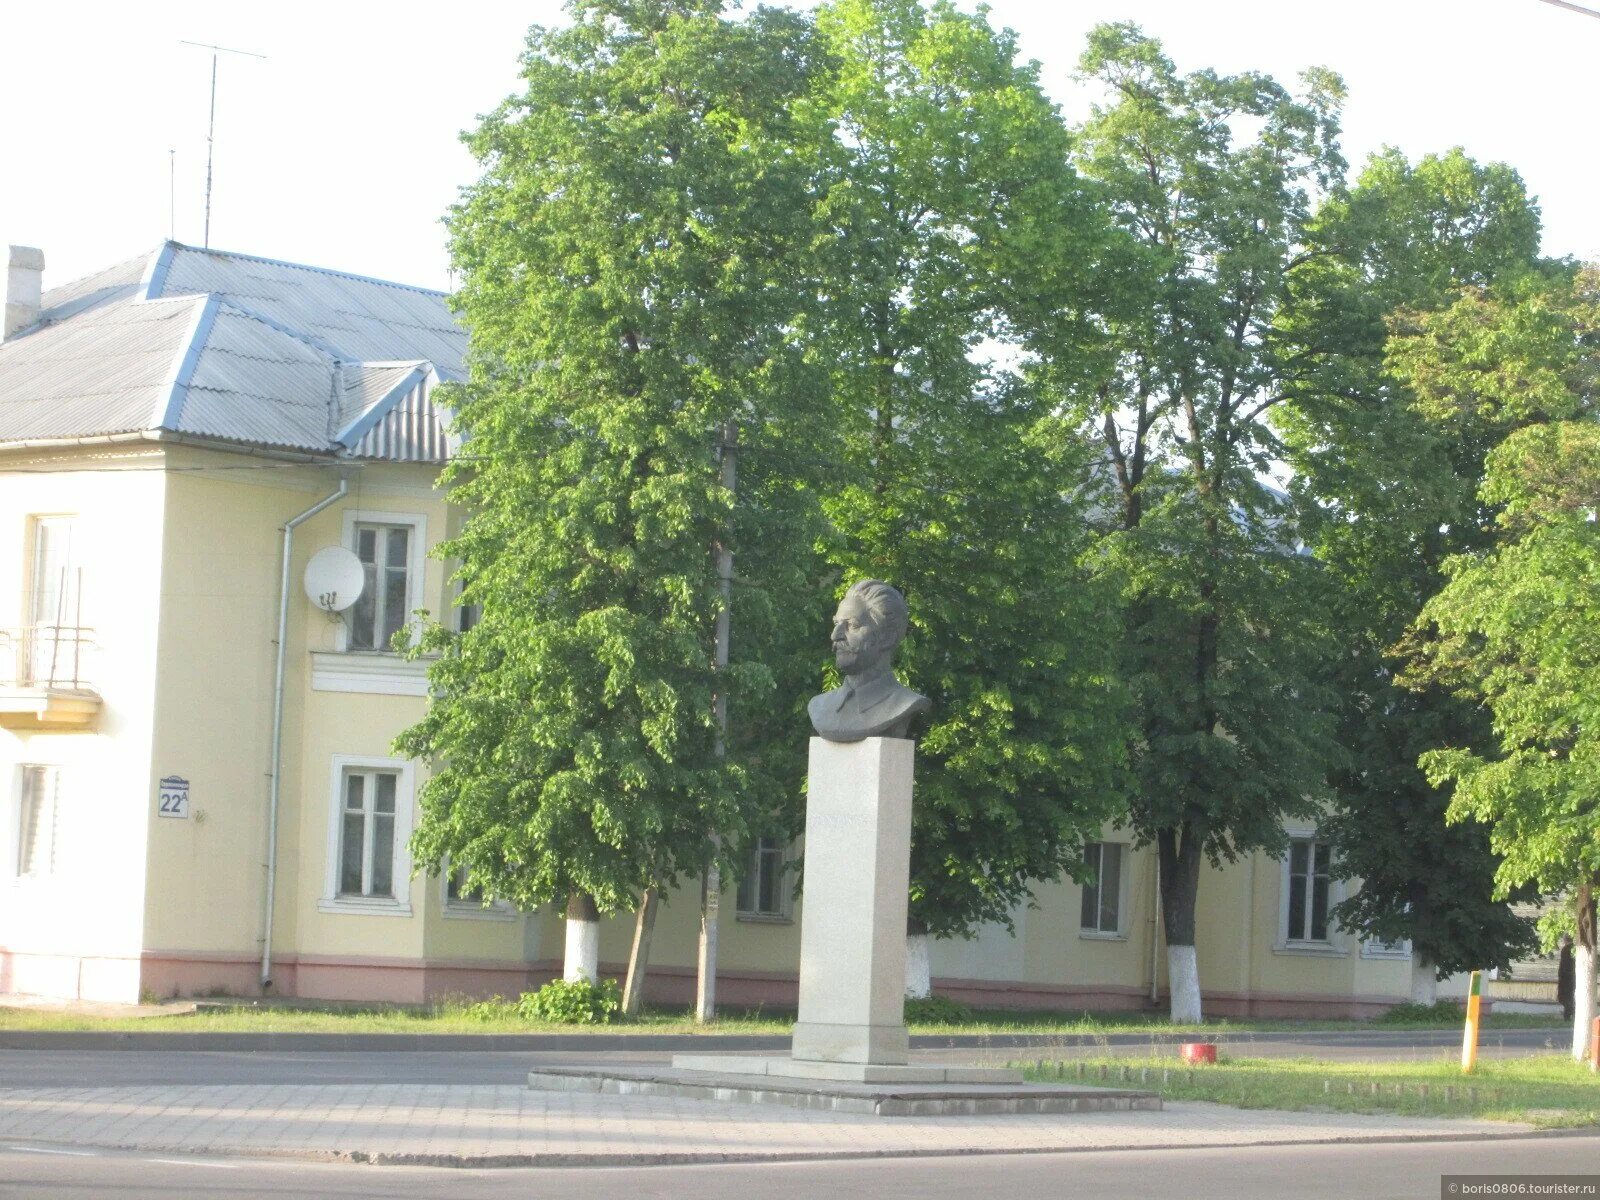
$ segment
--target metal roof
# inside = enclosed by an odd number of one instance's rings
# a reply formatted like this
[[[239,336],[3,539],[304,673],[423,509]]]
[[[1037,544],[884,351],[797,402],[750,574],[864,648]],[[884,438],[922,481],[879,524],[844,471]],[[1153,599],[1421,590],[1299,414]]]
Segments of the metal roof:
[[[462,378],[467,336],[448,311],[443,293],[313,267],[168,243],[150,253],[45,293],[41,321],[0,344],[0,444],[163,430],[201,438],[334,455],[421,462],[443,462],[451,449],[430,395],[437,381]]]
[[[448,459],[454,450],[439,411],[429,397],[430,387],[425,380],[386,411],[381,418],[357,443],[352,452],[358,457],[411,462],[440,462]]]

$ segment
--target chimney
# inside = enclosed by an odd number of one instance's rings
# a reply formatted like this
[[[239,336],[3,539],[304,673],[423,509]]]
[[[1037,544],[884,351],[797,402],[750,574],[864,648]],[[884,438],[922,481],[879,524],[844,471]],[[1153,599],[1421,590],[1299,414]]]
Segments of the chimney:
[[[9,340],[18,332],[38,322],[42,313],[42,274],[44,266],[44,253],[38,248],[13,245],[9,247],[4,305],[3,329],[0,329],[0,340]]]

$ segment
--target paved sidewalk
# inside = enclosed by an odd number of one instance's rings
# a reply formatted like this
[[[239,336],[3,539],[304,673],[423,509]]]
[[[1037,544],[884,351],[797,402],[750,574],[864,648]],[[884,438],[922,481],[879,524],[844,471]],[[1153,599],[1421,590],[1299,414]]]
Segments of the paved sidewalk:
[[[1206,1103],[1169,1102],[1164,1112],[922,1118],[882,1118],[677,1099],[535,1092],[522,1086],[374,1085],[0,1088],[0,1144],[51,1144],[199,1154],[263,1154],[360,1161],[470,1166],[603,1165],[1249,1145],[1352,1141],[1480,1138],[1528,1133],[1531,1127],[1498,1122],[1240,1110]]]

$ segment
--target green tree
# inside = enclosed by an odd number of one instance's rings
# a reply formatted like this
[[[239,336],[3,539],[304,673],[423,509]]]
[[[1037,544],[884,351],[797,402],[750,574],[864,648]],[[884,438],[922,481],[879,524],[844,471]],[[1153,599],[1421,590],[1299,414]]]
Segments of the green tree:
[[[920,737],[912,858],[910,990],[926,990],[925,936],[961,936],[984,920],[1007,922],[1036,882],[1083,869],[1083,846],[1120,807],[1119,759],[1123,733],[1103,605],[1078,561],[1085,549],[1085,448],[1052,434],[1051,398],[1024,373],[1032,330],[1048,317],[1061,333],[1063,362],[1094,337],[1084,297],[1107,250],[1108,224],[1069,166],[1064,124],[1039,87],[1036,66],[1018,64],[1014,37],[944,2],[924,6],[913,0],[836,0],[818,9],[817,24],[834,66],[816,100],[837,132],[818,164],[824,295],[814,348],[830,371],[839,467],[825,505],[834,530],[826,548],[845,585],[865,576],[888,580],[908,597],[912,629],[899,663],[906,680],[935,701]]]
[[[754,729],[721,745],[717,702],[732,704],[734,726],[762,721],[777,675],[795,673],[779,630],[787,592],[805,583],[814,505],[791,471],[776,468],[787,439],[805,438],[823,397],[800,347],[811,218],[795,108],[813,69],[809,24],[797,15],[764,9],[732,22],[715,0],[574,0],[568,27],[530,30],[519,90],[466,138],[483,171],[449,217],[461,312],[473,332],[469,379],[449,397],[468,450],[445,472],[451,498],[468,516],[440,553],[459,560],[464,602],[481,605],[482,620],[458,637],[435,624],[423,639],[435,696],[426,716],[398,740],[404,753],[433,761],[412,846],[419,865],[464,864],[476,892],[526,905],[569,903],[568,977],[595,975],[595,916],[631,907],[642,890],[699,874],[712,853],[730,867],[748,830],[769,820],[772,795],[795,792],[792,762],[759,753]],[[747,547],[754,572],[735,592],[732,661],[718,665],[719,551]],[[731,444],[744,450],[737,505],[722,468]]]
[[[1568,896],[1577,933],[1578,987],[1572,1054],[1583,1058],[1595,1009],[1595,899],[1600,890],[1600,619],[1600,429],[1594,422],[1596,383],[1600,376],[1600,277],[1588,273],[1515,302],[1470,295],[1421,326],[1396,352],[1410,363],[1421,403],[1441,419],[1496,416],[1520,424],[1490,455],[1482,498],[1498,508],[1499,544],[1446,561],[1447,584],[1425,607],[1406,646],[1411,656],[1406,681],[1418,686],[1445,686],[1484,706],[1492,720],[1492,736],[1470,745],[1445,745],[1421,756],[1429,780],[1454,787],[1450,819],[1487,824],[1492,846],[1502,858],[1496,879],[1502,896],[1521,886]]]
[[[1327,71],[1308,72],[1298,97],[1264,75],[1179,74],[1156,42],[1131,25],[1117,23],[1094,30],[1080,70],[1106,96],[1080,131],[1079,169],[1105,189],[1119,223],[1137,243],[1140,259],[1124,280],[1125,305],[1111,315],[1111,358],[1096,388],[1067,398],[1082,428],[1101,439],[1106,460],[1104,570],[1123,590],[1126,619],[1123,670],[1137,697],[1139,729],[1131,747],[1138,780],[1131,820],[1137,836],[1157,846],[1173,1020],[1194,1021],[1202,1016],[1194,935],[1201,866],[1286,847],[1285,818],[1316,813],[1332,748],[1320,666],[1328,654],[1320,581],[1309,560],[1295,552],[1294,515],[1284,496],[1260,481],[1281,450],[1265,418],[1287,396],[1288,374],[1269,330],[1303,256],[1315,196],[1337,183],[1344,168],[1335,144],[1342,83]]]
[[[1476,741],[1488,731],[1481,710],[1438,686],[1412,690],[1397,686],[1385,655],[1441,583],[1445,557],[1486,546],[1493,539],[1479,491],[1484,459],[1500,430],[1485,420],[1438,422],[1420,410],[1404,378],[1384,365],[1391,320],[1448,306],[1464,287],[1514,286],[1538,268],[1539,215],[1515,172],[1501,164],[1479,165],[1458,149],[1413,163],[1389,149],[1372,157],[1353,189],[1327,199],[1308,233],[1308,257],[1291,278],[1291,302],[1280,315],[1275,331],[1293,365],[1291,398],[1276,414],[1303,507],[1302,533],[1331,578],[1332,622],[1344,651],[1329,662],[1340,701],[1339,741],[1350,753],[1332,778],[1339,804],[1321,827],[1336,843],[1336,873],[1361,880],[1360,890],[1333,909],[1339,924],[1366,939],[1412,943],[1412,1000],[1431,1005],[1440,976],[1477,967],[1504,967],[1531,946],[1532,926],[1493,894],[1497,861],[1482,825],[1445,823],[1450,791],[1432,786],[1416,764],[1421,752],[1447,742]]]

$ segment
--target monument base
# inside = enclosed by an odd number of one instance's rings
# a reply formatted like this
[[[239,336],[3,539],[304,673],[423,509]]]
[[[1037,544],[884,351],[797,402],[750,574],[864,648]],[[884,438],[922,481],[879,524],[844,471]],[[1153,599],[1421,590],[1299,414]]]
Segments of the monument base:
[[[885,1025],[828,1023],[800,1021],[795,1024],[792,1035],[793,1057],[804,1060],[857,1064],[866,1063],[892,1065],[906,1064],[909,1060],[909,1035],[903,1022]]]
[[[1006,1068],[929,1064],[894,1064],[801,1059],[775,1056],[675,1054],[672,1059],[673,1070],[713,1073],[719,1075],[758,1075],[767,1077],[881,1084],[939,1084],[950,1083],[1021,1084],[1024,1076],[1020,1070]]]
[[[770,1105],[872,1116],[905,1116],[916,1117],[1160,1111],[1162,1098],[1155,1092],[1061,1084],[1027,1084],[1014,1081],[1018,1072],[989,1068],[918,1066],[884,1067],[870,1064],[808,1063],[787,1058],[681,1055],[676,1060],[697,1062],[700,1068],[631,1066],[594,1068],[549,1066],[530,1072],[527,1081],[533,1090],[669,1098]],[[892,1072],[919,1077],[900,1081],[801,1076],[793,1073],[796,1067],[834,1071],[853,1070],[874,1074]],[[972,1079],[968,1076],[1008,1075],[1006,1080]],[[943,1073],[945,1079],[926,1078],[930,1073]],[[772,1066],[772,1073],[763,1073],[757,1066]]]

